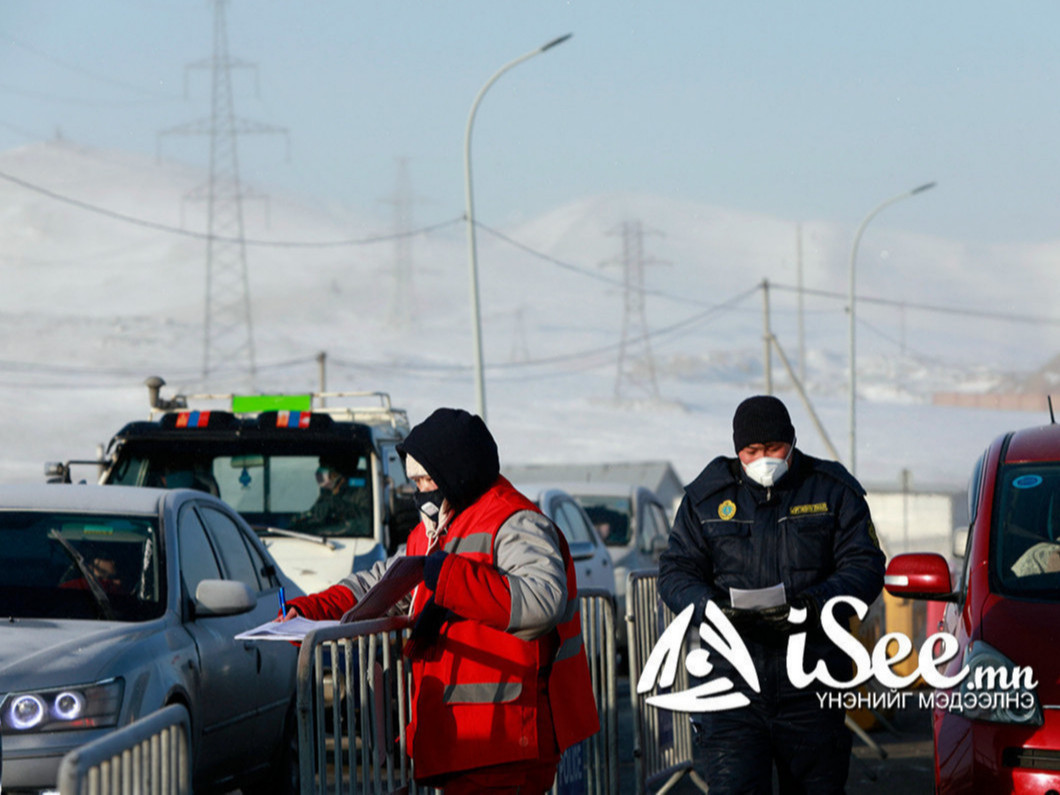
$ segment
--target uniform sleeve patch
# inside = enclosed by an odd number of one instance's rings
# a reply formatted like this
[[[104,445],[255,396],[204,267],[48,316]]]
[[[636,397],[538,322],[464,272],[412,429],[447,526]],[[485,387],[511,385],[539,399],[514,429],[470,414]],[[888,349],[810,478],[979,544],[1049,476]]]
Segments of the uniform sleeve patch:
[[[828,513],[828,504],[823,502],[818,503],[806,504],[793,506],[790,510],[789,514],[793,516],[820,514]]]
[[[879,540],[874,524],[870,519],[868,523],[868,534],[870,539],[877,549],[881,549]]]

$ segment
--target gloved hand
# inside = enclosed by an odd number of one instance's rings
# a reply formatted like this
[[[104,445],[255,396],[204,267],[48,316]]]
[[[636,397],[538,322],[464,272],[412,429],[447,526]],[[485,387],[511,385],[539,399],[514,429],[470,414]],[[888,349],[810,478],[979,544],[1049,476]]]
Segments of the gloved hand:
[[[443,550],[436,550],[427,557],[424,562],[424,582],[431,591],[436,590],[438,580],[443,563],[448,554]]]
[[[758,624],[763,630],[778,635],[787,635],[796,630],[796,626],[788,622],[790,607],[786,604],[757,610]]]
[[[819,612],[815,598],[808,595],[803,594],[796,597],[788,604],[762,609],[757,611],[760,626],[767,631],[780,635],[788,635],[813,629],[819,624]],[[805,609],[807,613],[806,620],[800,623],[793,623],[788,620],[792,609]]]
[[[407,642],[404,648],[404,653],[409,657],[414,657],[437,640],[442,626],[446,620],[450,611],[436,604],[432,596],[424,606],[414,624]]]
[[[820,623],[820,609],[816,599],[808,594],[800,594],[793,599],[791,603],[791,608],[796,609],[807,609],[807,615],[806,620],[800,624],[792,625],[800,630],[809,630],[818,627]]]
[[[727,617],[737,631],[741,633],[757,625],[759,620],[759,611],[755,610],[735,608],[725,604],[721,609],[723,614]]]

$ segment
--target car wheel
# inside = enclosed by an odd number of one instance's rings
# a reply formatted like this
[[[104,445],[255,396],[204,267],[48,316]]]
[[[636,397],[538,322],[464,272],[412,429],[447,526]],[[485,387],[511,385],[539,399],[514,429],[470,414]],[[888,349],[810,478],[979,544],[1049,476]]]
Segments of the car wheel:
[[[300,791],[300,774],[299,749],[296,714],[293,703],[285,720],[283,737],[274,762],[265,777],[259,781],[253,791],[262,795],[298,795]]]

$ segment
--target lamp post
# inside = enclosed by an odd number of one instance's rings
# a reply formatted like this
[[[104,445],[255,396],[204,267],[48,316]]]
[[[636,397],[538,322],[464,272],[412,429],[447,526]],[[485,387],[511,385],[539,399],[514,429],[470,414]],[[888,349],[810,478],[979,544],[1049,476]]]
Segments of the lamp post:
[[[898,201],[915,196],[934,187],[936,183],[930,182],[894,196],[882,202],[866,215],[857,229],[854,239],[850,258],[848,299],[849,305],[849,467],[850,473],[856,475],[856,380],[855,311],[855,267],[858,248],[861,237],[868,223],[885,208]]]
[[[477,413],[485,422],[486,413],[481,330],[481,316],[478,284],[476,234],[474,218],[471,166],[471,135],[474,121],[479,104],[490,87],[506,72],[521,63],[566,41],[573,34],[566,34],[507,63],[494,73],[478,92],[471,107],[466,127],[464,153],[466,209],[465,213],[467,229],[474,354],[474,365]]]

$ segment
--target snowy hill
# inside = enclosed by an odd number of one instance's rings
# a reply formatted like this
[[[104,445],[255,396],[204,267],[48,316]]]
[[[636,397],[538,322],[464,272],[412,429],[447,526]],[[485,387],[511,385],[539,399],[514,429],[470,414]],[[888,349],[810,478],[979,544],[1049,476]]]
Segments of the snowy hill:
[[[804,367],[811,399],[841,456],[847,453],[847,291],[852,230],[828,221],[758,216],[656,196],[617,194],[583,198],[509,230],[481,226],[478,233],[488,419],[509,462],[669,460],[686,480],[715,454],[729,452],[731,411],[743,396],[763,390],[763,279],[770,280],[770,326],[796,370]],[[205,279],[204,202],[194,199],[207,176],[178,164],[54,141],[0,153],[0,333],[0,405],[4,410],[0,479],[21,482],[40,480],[44,460],[90,456],[124,421],[146,416],[145,376],[162,375],[169,393],[224,389],[225,383],[201,381]],[[884,215],[865,233],[858,256],[858,475],[868,483],[896,484],[903,467],[912,470],[915,483],[961,485],[976,455],[998,431],[1048,420],[1047,415],[933,407],[934,391],[981,391],[1021,381],[1054,357],[1060,341],[1053,322],[1018,323],[1007,315],[1049,318],[1060,288],[1051,276],[1060,245],[971,250],[960,242],[908,234],[889,228]],[[391,222],[271,196],[244,204],[258,392],[309,390],[319,387],[318,352],[327,352],[327,388],[384,390],[417,421],[438,405],[474,406],[465,230],[456,208],[417,223],[439,225],[408,242],[411,285],[400,292]],[[777,357],[773,357],[775,387],[791,408],[802,446],[815,455],[827,453]],[[644,270],[643,317],[624,291],[622,262],[633,242]],[[634,375],[616,386],[623,327]],[[800,233],[803,306],[798,305]],[[655,367],[656,398],[648,365]]]

